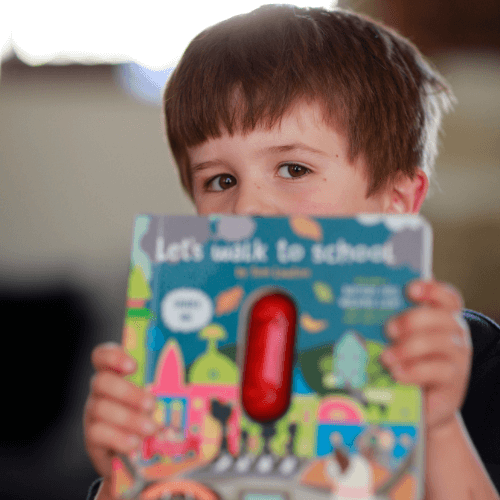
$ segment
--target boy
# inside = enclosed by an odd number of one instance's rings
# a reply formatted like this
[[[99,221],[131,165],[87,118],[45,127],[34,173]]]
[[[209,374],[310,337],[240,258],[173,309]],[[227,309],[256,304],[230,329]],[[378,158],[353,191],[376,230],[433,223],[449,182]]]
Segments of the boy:
[[[191,42],[164,92],[167,133],[183,184],[201,216],[211,213],[278,215],[301,213],[316,215],[350,215],[362,212],[418,213],[427,192],[436,153],[436,140],[442,112],[449,109],[452,97],[442,78],[430,69],[413,46],[391,31],[363,17],[340,10],[302,9],[287,5],[266,6],[207,29]],[[386,331],[393,340],[382,358],[397,380],[420,385],[424,392],[426,428],[426,499],[499,499],[490,478],[500,455],[472,423],[465,429],[460,413],[470,379],[471,387],[482,384],[479,397],[470,391],[467,400],[473,416],[490,420],[488,426],[500,421],[487,406],[489,375],[499,357],[499,327],[473,311],[463,313],[460,294],[448,285],[431,280],[414,282],[407,293],[416,306],[387,322]],[[89,498],[110,499],[111,458],[114,453],[128,453],[138,446],[140,439],[157,431],[151,416],[153,397],[122,378],[135,370],[134,363],[119,346],[107,344],[94,349],[92,360],[97,372],[92,382],[84,418],[87,451],[103,481],[92,487]],[[467,433],[484,443],[480,458]],[[474,361],[472,357],[471,332],[474,343]]]

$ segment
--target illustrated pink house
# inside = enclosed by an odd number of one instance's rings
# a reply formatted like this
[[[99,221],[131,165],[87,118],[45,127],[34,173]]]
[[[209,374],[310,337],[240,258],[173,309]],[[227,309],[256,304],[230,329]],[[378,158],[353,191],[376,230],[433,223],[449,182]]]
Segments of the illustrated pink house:
[[[345,398],[339,397],[333,397],[324,400],[318,409],[317,420],[319,424],[336,422],[346,424],[358,424],[363,421],[363,414],[356,404]]]
[[[239,449],[239,441],[241,410],[239,399],[239,385],[217,384],[186,384],[184,362],[183,356],[177,341],[171,340],[166,344],[158,361],[154,382],[150,386],[151,392],[160,400],[168,401],[175,400],[181,400],[185,402],[183,421],[183,428],[186,447],[193,447],[193,443],[198,442],[198,449],[205,444],[213,444],[214,437],[203,435],[204,422],[206,417],[210,415],[210,408],[211,400],[216,399],[223,404],[232,403],[232,412],[227,424],[228,432],[228,441],[229,451],[233,454],[237,454]]]

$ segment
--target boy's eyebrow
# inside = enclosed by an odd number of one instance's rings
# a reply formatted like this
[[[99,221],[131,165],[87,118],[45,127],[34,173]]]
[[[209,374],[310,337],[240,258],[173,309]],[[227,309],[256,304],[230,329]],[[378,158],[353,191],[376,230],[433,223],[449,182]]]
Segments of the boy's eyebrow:
[[[298,151],[304,151],[320,155],[325,157],[329,157],[327,153],[321,150],[313,148],[303,143],[297,142],[294,143],[267,147],[262,149],[257,152],[257,156],[262,156],[268,153],[274,154],[278,153]],[[202,170],[218,164],[224,163],[218,160],[210,160],[196,164],[191,167],[191,171],[194,172]]]
[[[191,166],[191,172],[194,173],[198,171],[201,171],[208,168],[213,166],[217,166],[222,163],[224,163],[219,160],[210,160],[202,162]]]
[[[296,151],[300,150],[315,153],[313,154],[318,154],[322,156],[329,156],[326,152],[313,148],[303,143],[295,142],[295,143],[277,146],[272,146],[263,149],[259,151],[259,155],[265,154],[266,152],[275,153],[285,152]]]

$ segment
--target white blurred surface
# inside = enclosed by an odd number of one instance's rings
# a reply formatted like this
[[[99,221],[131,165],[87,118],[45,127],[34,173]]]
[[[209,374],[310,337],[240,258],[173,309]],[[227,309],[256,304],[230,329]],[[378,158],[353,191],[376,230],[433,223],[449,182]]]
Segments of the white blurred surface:
[[[60,63],[77,62],[87,64],[105,63],[114,64],[133,61],[151,69],[163,69],[173,66],[193,37],[207,27],[230,17],[253,10],[266,2],[259,0],[216,0],[209,2],[198,0],[175,2],[167,0],[143,0],[139,2],[126,2],[115,0],[92,0],[80,1],[54,0],[25,0],[21,2],[13,0],[4,0],[0,6],[0,54],[3,59],[15,53],[25,63],[34,66],[47,63]],[[299,1],[293,3],[301,7],[329,7],[337,2],[317,0]]]

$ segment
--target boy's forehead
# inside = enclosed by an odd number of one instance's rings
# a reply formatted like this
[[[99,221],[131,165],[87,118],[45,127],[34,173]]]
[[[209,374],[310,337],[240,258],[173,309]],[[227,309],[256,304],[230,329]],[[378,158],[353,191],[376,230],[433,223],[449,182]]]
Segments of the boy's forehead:
[[[277,116],[271,116],[268,111],[261,117],[253,128],[249,126],[243,128],[243,119],[245,104],[240,97],[236,103],[233,99],[235,106],[235,125],[233,129],[233,134],[229,134],[227,129],[223,123],[219,124],[222,135],[230,135],[239,134],[245,136],[253,133],[276,134],[289,132],[295,130],[305,134],[308,130],[329,128],[336,133],[342,133],[339,127],[329,115],[325,105],[318,100],[312,100],[304,98],[297,99],[287,107],[281,115]]]
[[[299,128],[304,130],[311,127],[319,128],[322,127],[331,127],[331,126],[327,117],[327,112],[324,105],[318,101],[308,101],[304,99],[301,99],[292,104],[285,112],[282,118],[288,121],[296,123]]]

